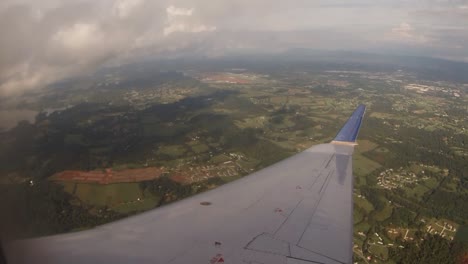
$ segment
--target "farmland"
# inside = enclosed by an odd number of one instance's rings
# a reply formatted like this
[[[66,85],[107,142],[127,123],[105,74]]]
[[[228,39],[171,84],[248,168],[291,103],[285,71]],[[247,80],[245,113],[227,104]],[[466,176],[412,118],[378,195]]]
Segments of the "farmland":
[[[465,240],[468,212],[464,203],[468,197],[467,153],[468,131],[466,86],[455,82],[423,80],[411,71],[346,71],[331,69],[312,69],[302,66],[279,68],[231,70],[217,67],[202,70],[194,68],[171,71],[154,70],[157,74],[142,81],[116,71],[113,78],[98,75],[69,87],[45,91],[39,95],[25,95],[23,107],[40,114],[0,134],[2,167],[0,171],[2,188],[29,195],[15,196],[13,191],[3,191],[4,201],[13,201],[14,211],[22,208],[16,204],[28,204],[37,209],[30,219],[24,219],[26,236],[36,235],[34,225],[41,225],[41,235],[87,228],[157,207],[207,190],[242,177],[317,144],[331,141],[350,113],[361,102],[368,107],[353,158],[355,215],[354,240],[355,262],[366,263],[368,258],[380,263],[393,263],[394,252],[405,253],[407,243],[423,243],[437,236],[450,243]],[[65,215],[50,213],[60,211],[69,212]],[[427,86],[414,85],[420,82]]]

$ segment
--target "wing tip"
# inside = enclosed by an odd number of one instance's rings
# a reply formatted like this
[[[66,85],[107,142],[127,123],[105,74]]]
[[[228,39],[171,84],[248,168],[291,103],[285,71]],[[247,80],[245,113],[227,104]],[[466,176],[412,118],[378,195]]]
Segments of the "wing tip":
[[[353,146],[357,145],[356,141],[362,122],[362,121],[366,108],[365,104],[360,104],[355,110],[333,140],[331,142],[332,144],[336,144],[349,145]]]

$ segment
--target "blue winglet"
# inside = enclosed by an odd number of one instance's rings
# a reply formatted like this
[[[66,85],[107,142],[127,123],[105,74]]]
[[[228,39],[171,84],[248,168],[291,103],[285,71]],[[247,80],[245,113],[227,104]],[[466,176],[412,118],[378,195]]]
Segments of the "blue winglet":
[[[360,104],[357,108],[353,113],[339,132],[332,142],[333,143],[340,143],[351,144],[355,145],[358,134],[366,108],[365,105]]]

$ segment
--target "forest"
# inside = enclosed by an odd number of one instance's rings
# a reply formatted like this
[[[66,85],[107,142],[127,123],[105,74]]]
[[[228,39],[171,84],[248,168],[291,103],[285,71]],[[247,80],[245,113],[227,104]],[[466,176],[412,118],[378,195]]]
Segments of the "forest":
[[[396,263],[413,264],[427,263],[428,264],[454,264],[465,263],[468,261],[468,257],[466,254],[467,246],[461,243],[449,241],[436,235],[427,235],[418,237],[424,239],[420,242],[404,242],[402,245],[405,249],[391,249],[389,253],[390,258],[394,260]]]

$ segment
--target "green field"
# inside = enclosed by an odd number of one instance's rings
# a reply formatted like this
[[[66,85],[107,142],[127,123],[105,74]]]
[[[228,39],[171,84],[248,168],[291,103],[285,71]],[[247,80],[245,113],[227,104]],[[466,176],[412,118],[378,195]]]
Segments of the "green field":
[[[258,116],[260,117],[246,118],[241,121],[236,120],[235,122],[234,122],[236,126],[243,129],[244,128],[260,128],[266,125],[268,121],[266,117],[264,116]]]
[[[363,209],[368,213],[369,213],[374,210],[374,208],[371,203],[364,198],[360,197],[357,197],[355,194],[354,199],[354,203],[355,203],[357,207],[359,207]]]
[[[462,242],[466,244],[468,244],[468,226],[464,225],[459,227],[455,236],[455,240],[458,241]]]
[[[383,221],[390,217],[392,213],[392,206],[390,206],[387,202],[387,204],[381,211],[375,212],[375,219],[379,221]]]
[[[198,144],[191,145],[191,148],[193,152],[199,154],[197,153],[201,153],[209,151],[209,149],[210,149],[208,145],[201,143],[196,143]]]
[[[386,247],[382,245],[377,244],[373,245],[370,245],[369,250],[369,252],[373,253],[373,255],[377,256],[381,259],[387,259],[388,257],[388,251],[387,247]]]
[[[187,150],[183,145],[169,145],[167,146],[162,146],[159,148],[157,153],[162,155],[166,155],[172,158],[182,157]]]
[[[154,196],[147,192],[143,193],[139,187],[139,183],[120,183],[104,185],[89,183],[78,183],[62,182],[65,191],[75,195],[79,199],[86,204],[98,206],[106,206],[113,210],[120,212],[141,211],[150,209],[155,207],[159,200],[159,198]]]
[[[405,187],[404,189],[407,197],[414,198],[420,200],[426,192],[428,192],[430,189],[423,185],[418,183],[418,185],[413,188],[409,187]]]
[[[123,203],[136,200],[142,197],[142,194],[139,189],[137,183],[124,183],[104,185],[94,184],[86,184],[78,183],[75,195],[83,201],[90,204],[112,206],[116,204]]]
[[[358,211],[356,210],[354,210],[353,213],[353,221],[354,223],[358,223],[362,221],[364,217],[364,215]]]
[[[358,140],[358,144],[355,148],[355,151],[359,153],[363,153],[369,151],[370,151],[377,148],[379,145],[369,140]]]
[[[418,182],[415,187],[404,187],[405,192],[407,196],[407,197],[414,198],[421,200],[424,194],[433,189],[437,186],[439,182],[434,178],[430,178],[426,180],[421,182]]]
[[[211,158],[211,162],[215,164],[226,162],[232,159],[228,156],[223,154],[219,154],[219,155],[214,156]]]
[[[135,212],[145,211],[156,207],[159,202],[160,198],[150,195],[146,195],[146,196],[143,200],[119,204],[112,207],[110,208],[113,210],[122,213]]]
[[[375,170],[380,168],[381,166],[380,164],[374,161],[369,159],[358,153],[353,154],[353,173],[358,177],[367,175]]]
[[[365,233],[367,233],[371,226],[370,225],[370,224],[365,221],[361,221],[363,222],[358,223],[360,224],[354,225],[354,232],[356,233],[360,232]]]

